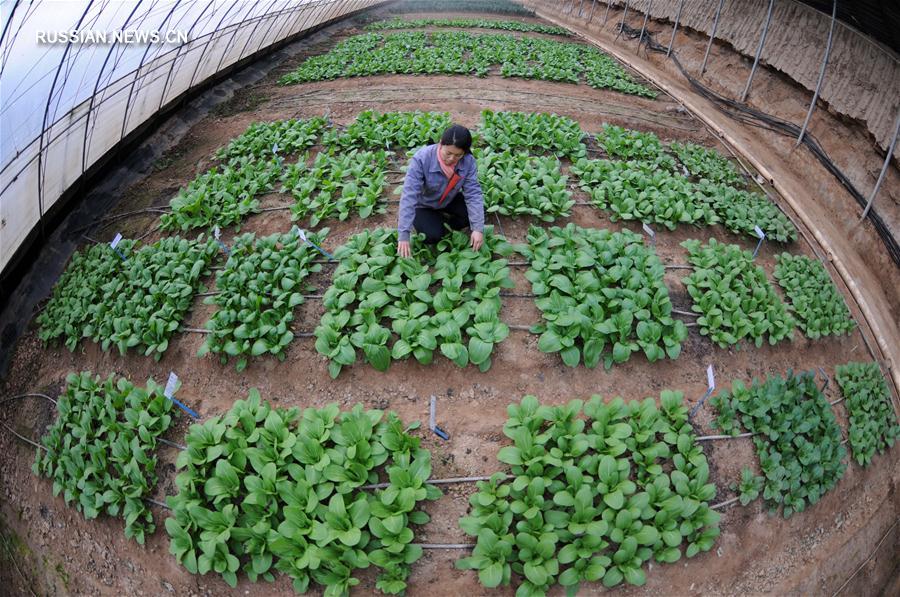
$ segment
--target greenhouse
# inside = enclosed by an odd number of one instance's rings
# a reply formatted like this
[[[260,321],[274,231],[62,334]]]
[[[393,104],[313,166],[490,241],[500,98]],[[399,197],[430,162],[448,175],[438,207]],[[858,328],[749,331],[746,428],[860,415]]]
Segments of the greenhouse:
[[[64,2],[8,0],[0,5],[0,592],[9,595],[432,595],[719,594],[890,595],[900,590],[900,455],[900,146],[900,14],[891,3],[796,0],[283,0]]]

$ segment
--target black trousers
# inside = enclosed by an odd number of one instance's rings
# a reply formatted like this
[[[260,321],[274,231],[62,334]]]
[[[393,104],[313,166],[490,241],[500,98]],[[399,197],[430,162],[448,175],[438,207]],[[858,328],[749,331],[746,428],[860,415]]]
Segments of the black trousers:
[[[446,223],[452,230],[460,230],[470,225],[466,204],[462,193],[458,193],[451,201],[439,209],[434,209],[425,207],[417,208],[415,213],[414,224],[415,230],[426,235],[425,243],[430,244],[436,244],[447,232],[444,226]]]

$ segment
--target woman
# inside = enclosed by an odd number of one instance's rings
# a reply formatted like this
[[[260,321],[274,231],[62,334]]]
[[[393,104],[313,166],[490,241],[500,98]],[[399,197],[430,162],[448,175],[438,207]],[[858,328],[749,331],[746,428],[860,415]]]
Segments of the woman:
[[[398,218],[398,254],[403,257],[411,256],[410,234],[413,227],[426,236],[425,243],[436,244],[446,233],[445,224],[457,231],[469,226],[471,233],[471,247],[477,252],[483,244],[484,208],[482,191],[478,181],[476,161],[471,153],[472,137],[468,129],[460,125],[452,125],[443,134],[439,143],[426,146],[418,150],[411,160],[404,182]]]

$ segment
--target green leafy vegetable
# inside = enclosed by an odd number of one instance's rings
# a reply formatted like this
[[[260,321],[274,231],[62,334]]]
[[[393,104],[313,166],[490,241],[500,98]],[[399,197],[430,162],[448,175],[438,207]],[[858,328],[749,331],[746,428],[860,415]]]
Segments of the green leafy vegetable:
[[[235,160],[240,162],[241,158],[249,157],[260,159],[281,155],[296,155],[314,145],[326,124],[325,118],[317,117],[308,120],[298,119],[281,120],[270,122],[256,122],[251,124],[243,134],[231,140],[229,144],[216,153],[216,158],[222,160]]]
[[[856,326],[842,297],[836,288],[821,262],[804,256],[793,256],[787,253],[783,253],[777,256],[777,264],[774,272],[775,278],[790,300],[791,311],[796,316],[798,325],[806,336],[816,339],[822,336],[848,334],[854,330]]]
[[[690,174],[700,179],[704,179],[716,184],[722,184],[740,188],[745,185],[744,180],[730,161],[716,151],[689,142],[684,144],[675,142],[668,145]]]
[[[531,215],[546,221],[552,221],[559,217],[568,217],[574,202],[567,187],[567,177],[562,174],[559,160],[553,156],[532,156],[526,153],[513,153],[508,150],[500,152],[487,148],[482,150],[477,149],[473,152],[478,160],[479,180],[482,187],[486,212],[510,216]]]
[[[841,479],[846,468],[843,462],[846,452],[841,443],[841,432],[829,404],[817,386],[814,373],[807,372],[796,375],[790,370],[785,378],[773,377],[763,382],[754,379],[751,387],[747,388],[741,381],[735,381],[730,392],[725,391],[709,400],[718,413],[713,425],[727,433],[738,435],[741,425],[754,435],[753,440],[765,480],[763,498],[772,512],[782,506],[785,519],[814,504]]]
[[[702,335],[707,335],[722,348],[739,343],[744,338],[753,338],[757,347],[761,346],[766,335],[771,345],[785,339],[792,339],[795,322],[775,293],[762,268],[754,264],[752,254],[736,245],[722,244],[711,238],[707,244],[702,246],[699,240],[689,240],[681,243],[689,252],[689,260],[695,271],[685,279],[685,285],[694,303],[693,310],[701,314],[697,321]]]
[[[557,583],[574,595],[582,582],[602,581],[608,588],[624,582],[642,586],[646,580],[643,564],[652,558],[657,562],[675,562],[682,557],[682,543],[687,542],[687,557],[711,549],[718,534],[719,515],[708,507],[717,490],[710,481],[707,460],[696,441],[680,393],[662,391],[659,408],[653,398],[625,403],[620,397],[606,403],[597,395],[584,404],[580,399],[555,407],[541,405],[534,396],[525,396],[519,404],[510,404],[504,432],[514,443],[499,450],[498,460],[510,465],[514,479],[507,482],[501,472],[478,484],[479,491],[471,497],[469,515],[460,519],[461,529],[478,540],[471,556],[457,560],[457,568],[478,570],[480,584],[489,588],[510,584],[514,574],[522,579],[516,594],[544,595]]]
[[[573,368],[582,362],[591,369],[603,358],[605,367],[628,360],[633,353],[642,351],[651,363],[665,357],[676,359],[688,334],[684,323],[672,318],[672,307],[667,288],[663,282],[664,268],[653,251],[644,245],[641,237],[629,231],[614,233],[605,230],[583,229],[570,223],[565,228],[553,227],[546,230],[532,226],[528,234],[528,245],[521,249],[531,264],[525,276],[530,282],[544,321],[531,331],[541,334],[537,348],[546,353],[559,352],[565,364]]]
[[[199,288],[201,277],[209,273],[209,266],[219,248],[212,239],[205,239],[202,235],[195,241],[174,237],[167,237],[138,251],[134,242],[122,240],[117,248],[126,258],[124,262],[108,245],[93,247],[84,258],[76,256],[70,265],[70,272],[62,277],[47,308],[37,319],[41,327],[40,337],[46,341],[64,334],[66,346],[73,351],[81,337],[92,338],[105,352],[115,345],[123,356],[129,348],[135,348],[159,360],[168,347],[170,339],[188,311]]]
[[[573,159],[586,156],[586,148],[582,140],[584,135],[578,122],[566,117],[544,113],[495,112],[485,109],[482,113],[482,123],[478,133],[479,139],[488,146],[499,152],[510,150],[537,150],[559,156],[566,156]]]
[[[190,427],[186,440],[187,449],[178,456],[177,495],[167,498],[174,515],[166,521],[171,552],[190,573],[218,573],[233,588],[242,570],[252,582],[273,580],[277,571],[292,579],[295,592],[306,593],[311,582],[321,585],[326,596],[344,596],[360,581],[352,575],[358,570],[373,565],[381,569],[376,585],[383,593],[398,594],[404,592],[411,565],[422,556],[422,548],[412,545],[412,524],[426,524],[428,515],[416,509],[422,501],[438,499],[442,492],[426,482],[431,473],[431,455],[409,431],[395,414],[355,407],[342,413],[335,403],[321,409],[275,408],[262,401],[257,390],[251,389],[247,400],[238,400],[227,414]],[[373,491],[364,486],[387,478],[387,488]]]
[[[384,150],[372,151],[360,151],[355,149],[345,153],[322,152],[317,155],[312,165],[308,167],[303,160],[288,167],[282,178],[283,186],[281,190],[292,194],[296,202],[291,209],[293,221],[309,218],[309,225],[315,227],[323,220],[336,217],[340,220],[346,220],[354,209],[360,218],[367,218],[373,213],[383,213],[386,205],[378,203],[385,184],[386,154]]]
[[[269,353],[284,361],[286,347],[295,338],[292,326],[294,308],[304,302],[303,293],[309,290],[305,281],[309,274],[321,270],[321,264],[311,263],[318,253],[294,233],[276,234],[256,240],[255,235],[248,233],[236,238],[224,269],[217,273],[217,294],[206,299],[207,304],[215,304],[218,308],[205,326],[211,333],[197,355],[202,356],[209,352],[219,355],[224,365],[231,356],[237,359],[237,371],[243,370],[248,362],[248,356],[257,357]],[[317,233],[307,232],[307,239],[319,246],[329,232],[326,228]]]
[[[446,112],[390,112],[382,114],[369,110],[360,113],[355,120],[343,131],[334,128],[323,136],[323,144],[345,148],[386,149],[393,147],[412,149],[437,142],[445,129],[452,124],[450,114]]]
[[[33,468],[34,474],[53,479],[53,495],[62,495],[67,504],[74,502],[76,508],[88,520],[104,514],[125,518],[125,536],[143,544],[146,536],[155,532],[155,522],[145,500],[152,495],[157,481],[155,452],[158,438],[166,432],[172,423],[171,402],[163,396],[163,388],[148,380],[146,389],[133,386],[128,380],[111,376],[105,380],[88,372],[67,375],[65,392],[57,401],[57,418],[41,441],[46,450],[38,450]]]
[[[161,230],[186,230],[201,227],[210,229],[215,226],[225,227],[239,224],[247,214],[258,212],[260,202],[254,197],[271,191],[282,172],[282,159],[280,155],[269,159],[255,159],[251,156],[231,159],[227,164],[210,170],[194,179],[170,201],[171,213],[161,215]]]
[[[705,196],[696,192],[693,184],[686,178],[650,162],[633,161],[629,162],[579,159],[570,169],[579,178],[581,188],[590,194],[593,204],[600,209],[607,209],[613,212],[612,220],[635,220],[647,223],[662,224],[673,231],[679,223],[707,225],[717,222],[719,218]]]
[[[520,77],[574,83],[579,83],[583,76],[588,85],[654,98],[657,93],[638,83],[614,60],[593,47],[532,37],[514,37],[510,35],[474,35],[466,32],[450,31],[433,33],[415,32],[401,32],[383,36],[374,32],[355,36],[339,43],[329,53],[309,58],[296,69],[279,80],[282,85],[347,77],[386,74],[470,74],[485,77],[494,65],[500,65],[500,74],[505,77]]]
[[[836,367],[836,379],[846,400],[846,405],[850,416],[849,441],[853,456],[860,465],[865,467],[869,465],[876,451],[880,454],[893,445],[895,440],[900,436],[900,424],[892,406],[888,387],[878,365],[874,363],[850,363]]]
[[[493,347],[508,336],[509,328],[500,321],[500,288],[512,287],[506,260],[493,258],[494,253],[507,256],[512,250],[502,237],[494,236],[492,227],[486,226],[484,246],[478,253],[469,248],[469,236],[455,230],[434,246],[425,245],[421,237],[413,239],[413,259],[397,257],[397,231],[380,229],[358,233],[334,253],[340,261],[323,301],[326,311],[315,331],[317,352],[329,358],[329,371],[332,377],[356,361],[358,349],[375,369],[385,371],[392,361],[414,357],[422,364],[430,364],[436,350],[463,368],[470,362],[485,372],[490,366]]]
[[[521,32],[532,32],[553,35],[568,36],[572,34],[562,27],[549,26],[532,23],[527,23],[512,21],[501,21],[481,19],[414,19],[406,20],[397,19],[388,21],[381,21],[369,24],[364,28],[369,31],[431,27],[482,28]]]

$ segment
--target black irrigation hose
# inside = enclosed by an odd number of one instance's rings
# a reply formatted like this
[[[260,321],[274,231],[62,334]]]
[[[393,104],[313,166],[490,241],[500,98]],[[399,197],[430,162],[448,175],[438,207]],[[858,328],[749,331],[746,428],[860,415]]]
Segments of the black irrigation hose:
[[[720,94],[705,86],[689,74],[677,57],[676,52],[671,52],[671,59],[696,92],[712,102],[721,112],[733,119],[748,125],[761,128],[787,136],[798,138],[802,128],[793,123],[768,114]],[[818,160],[845,188],[861,207],[865,207],[867,203],[866,199],[847,177],[828,156],[826,152],[808,129],[802,141]],[[894,264],[900,268],[900,247],[881,216],[872,208],[867,216],[885,246]],[[667,48],[655,41],[649,32],[644,32],[644,39],[648,50],[666,54]],[[630,38],[638,38],[640,31],[623,24],[620,29]]]

